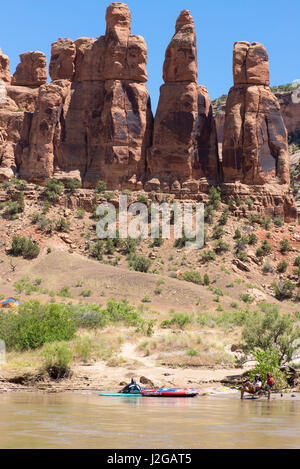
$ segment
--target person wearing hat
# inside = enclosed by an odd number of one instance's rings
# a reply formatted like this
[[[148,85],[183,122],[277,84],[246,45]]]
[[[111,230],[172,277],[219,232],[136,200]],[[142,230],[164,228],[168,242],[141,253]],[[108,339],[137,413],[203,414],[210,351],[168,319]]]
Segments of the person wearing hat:
[[[243,399],[244,393],[247,392],[253,395],[257,393],[258,391],[262,389],[262,382],[261,378],[259,374],[256,374],[253,382],[248,381],[242,385],[241,390],[241,399]]]

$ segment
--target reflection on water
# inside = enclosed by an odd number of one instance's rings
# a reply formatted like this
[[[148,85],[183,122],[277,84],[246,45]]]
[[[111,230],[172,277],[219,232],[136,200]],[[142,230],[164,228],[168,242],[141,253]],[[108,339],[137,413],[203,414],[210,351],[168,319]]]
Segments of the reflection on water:
[[[300,448],[300,401],[286,400],[240,400],[230,396],[224,397],[208,396],[188,399],[180,398],[104,397],[88,394],[52,394],[48,395],[36,394],[1,394],[0,399],[0,448]]]

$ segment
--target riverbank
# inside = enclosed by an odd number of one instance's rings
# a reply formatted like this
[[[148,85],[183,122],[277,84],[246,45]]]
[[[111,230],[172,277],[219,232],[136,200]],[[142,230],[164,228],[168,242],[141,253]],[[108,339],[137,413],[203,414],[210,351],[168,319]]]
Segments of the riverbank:
[[[196,388],[201,395],[214,394],[221,396],[239,397],[239,393],[235,388],[246,370],[237,368],[231,369],[211,369],[199,368],[169,369],[162,367],[109,367],[102,361],[89,365],[76,365],[72,367],[72,374],[69,378],[58,380],[52,380],[44,373],[38,371],[32,372],[17,373],[5,370],[5,367],[0,368],[0,393],[38,392],[45,393],[61,393],[65,392],[76,393],[94,393],[106,391],[117,392],[133,377],[144,387],[188,387]],[[273,393],[272,398],[289,399],[291,394],[295,395],[296,400],[300,400],[300,390],[296,388],[289,388],[282,394]]]

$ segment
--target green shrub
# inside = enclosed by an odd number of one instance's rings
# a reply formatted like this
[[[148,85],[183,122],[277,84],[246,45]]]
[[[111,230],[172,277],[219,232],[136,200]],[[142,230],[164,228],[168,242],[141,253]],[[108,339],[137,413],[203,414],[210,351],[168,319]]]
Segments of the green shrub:
[[[214,208],[218,208],[220,206],[221,200],[221,196],[220,189],[216,187],[212,186],[209,191],[209,197],[210,203]]]
[[[89,251],[90,255],[98,260],[102,260],[104,252],[104,248],[105,244],[104,240],[97,240],[94,244],[89,246]]]
[[[108,323],[110,318],[108,312],[104,310],[98,305],[92,304],[86,305],[73,305],[71,312],[71,318],[77,328],[81,328],[92,329],[105,327]]]
[[[164,239],[160,236],[158,237],[153,239],[153,241],[150,245],[150,247],[159,247],[163,245],[164,241]]]
[[[283,226],[284,223],[282,219],[278,217],[275,217],[273,221],[274,225],[279,227]]]
[[[233,239],[237,240],[241,238],[241,233],[239,229],[236,229],[234,234]]]
[[[280,252],[284,254],[285,253],[292,250],[292,247],[289,242],[288,239],[284,238],[286,239],[281,240],[280,243]]]
[[[214,252],[209,250],[207,251],[203,251],[203,253],[201,255],[200,262],[201,260],[202,264],[206,264],[207,262],[214,261],[216,260],[216,256]]]
[[[186,246],[186,242],[191,241],[190,239],[185,236],[187,235],[184,235],[180,238],[175,239],[174,246],[175,247],[180,249],[185,247]]]
[[[269,217],[263,217],[261,221],[261,223],[262,227],[266,230],[269,230],[271,225],[271,218]]]
[[[194,349],[189,349],[186,353],[187,355],[193,357],[193,356],[197,356],[198,355],[198,351]]]
[[[120,252],[122,252],[124,254],[132,254],[135,252],[137,244],[138,244],[140,240],[138,239],[134,239],[130,237],[123,239],[120,240]]]
[[[248,236],[248,244],[251,245],[255,245],[257,242],[257,237],[254,233],[250,233]]]
[[[212,224],[214,215],[214,209],[213,205],[210,205],[210,204],[206,206],[204,210],[204,221],[210,224]]]
[[[55,230],[59,232],[68,232],[70,229],[71,223],[70,221],[65,219],[64,217],[60,217],[56,222],[55,225]]]
[[[162,321],[161,326],[163,328],[174,326],[181,328],[179,329],[184,329],[185,326],[191,322],[191,321],[190,317],[186,314],[180,313],[173,313],[172,317],[170,320],[166,320]]]
[[[144,273],[148,272],[149,269],[151,264],[151,260],[143,256],[141,256],[133,255],[129,260],[129,265],[130,269],[140,272],[144,272]]]
[[[108,317],[111,322],[124,322],[126,325],[131,326],[141,327],[145,324],[141,316],[134,307],[129,304],[126,300],[122,300],[118,302],[112,298],[110,298],[107,303],[106,309],[106,313]]]
[[[3,217],[8,219],[13,220],[18,218],[18,214],[23,212],[25,207],[24,202],[24,198],[22,193],[19,194],[19,198],[16,202],[9,201],[3,214]]]
[[[76,217],[80,219],[83,219],[85,215],[85,210],[82,208],[78,208],[76,213]]]
[[[214,249],[217,254],[219,254],[223,252],[225,252],[229,250],[229,244],[225,242],[221,239],[218,239],[214,244]]]
[[[240,299],[244,302],[250,304],[254,301],[254,299],[250,294],[246,293],[240,295]]]
[[[247,261],[248,257],[247,253],[244,251],[242,251],[238,253],[236,257],[241,261]]]
[[[71,298],[72,296],[70,290],[68,286],[65,286],[61,288],[57,293],[58,296],[66,298]]]
[[[86,297],[90,297],[92,293],[92,290],[88,289],[90,290],[83,290],[80,292],[80,296]]]
[[[222,214],[219,219],[219,222],[218,220],[219,225],[226,225],[227,221],[228,221],[229,213],[229,209],[227,208],[225,208]]]
[[[40,249],[37,244],[30,239],[19,235],[14,235],[12,241],[11,249],[10,250],[10,254],[14,256],[22,256],[26,259],[31,259],[35,258],[39,255]]]
[[[300,266],[300,256],[297,256],[294,260],[294,266]]]
[[[284,374],[280,369],[280,361],[279,357],[278,350],[274,348],[270,348],[265,350],[257,349],[254,353],[254,358],[257,363],[254,369],[250,371],[249,376],[251,381],[254,381],[255,375],[258,374],[260,375],[263,383],[265,383],[267,378],[267,373],[271,372],[274,379],[275,385],[274,384],[275,389],[281,390],[287,387],[287,382]]]
[[[150,303],[151,301],[151,297],[150,299],[149,295],[145,295],[141,300],[142,303]]]
[[[222,227],[218,225],[217,225],[213,227],[212,237],[213,239],[217,239],[221,238],[224,234],[224,231]]]
[[[277,272],[282,273],[286,271],[288,265],[286,261],[282,260],[284,261],[280,261],[277,265]]]
[[[137,202],[146,204],[148,203],[148,199],[147,195],[143,194],[139,194],[137,198]]]
[[[293,294],[293,290],[295,289],[295,285],[289,280],[279,281],[275,287],[275,298],[281,301],[285,299],[287,299],[291,298]]]
[[[35,292],[39,291],[39,286],[41,283],[41,279],[38,278],[33,281],[32,281],[27,277],[23,277],[18,281],[14,283],[14,287],[15,289],[19,294],[23,292],[27,295],[29,295],[33,292]]]
[[[96,194],[97,193],[101,193],[105,191],[107,187],[105,182],[103,180],[99,180],[97,185],[95,189]]]
[[[73,354],[72,352],[66,343],[55,343],[51,344],[47,344],[43,350],[42,355],[45,359],[43,369],[49,374],[50,378],[55,380],[65,378],[71,375],[70,365],[73,359]]]
[[[209,274],[205,273],[203,279],[203,283],[206,287],[207,286],[210,284],[210,280],[208,275]]]
[[[49,211],[51,207],[51,203],[47,200],[46,200],[43,205],[42,213],[45,214],[47,214]]]
[[[43,305],[36,301],[32,301],[18,307],[18,314],[7,314],[7,312],[0,312],[0,338],[5,341],[8,350],[21,350],[35,349],[41,347],[44,343],[62,340],[69,340],[73,338],[76,330],[76,324],[70,320],[70,311],[68,307],[64,305],[53,304]]]
[[[258,257],[262,257],[267,255],[271,253],[272,249],[272,247],[268,242],[267,240],[264,240],[261,246],[261,247],[256,250],[256,256]]]
[[[46,199],[50,202],[56,202],[61,194],[64,188],[64,186],[62,182],[54,178],[52,178],[47,181],[45,190],[43,194]]]
[[[257,223],[259,222],[259,218],[258,214],[255,214],[251,213],[247,215],[247,217],[250,223],[253,224],[253,223]]]
[[[63,182],[65,189],[72,194],[75,193],[76,189],[78,189],[82,187],[81,181],[75,178],[71,178],[73,179],[67,179],[64,181]]]
[[[186,281],[194,283],[199,285],[203,285],[203,281],[199,272],[191,271],[187,271],[182,274],[181,279]]]

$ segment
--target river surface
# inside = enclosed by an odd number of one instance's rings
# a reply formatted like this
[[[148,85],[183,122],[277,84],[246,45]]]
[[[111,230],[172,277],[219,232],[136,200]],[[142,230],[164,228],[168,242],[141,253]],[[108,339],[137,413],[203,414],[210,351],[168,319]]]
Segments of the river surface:
[[[265,399],[257,400],[249,399],[242,401],[236,396],[206,396],[193,398],[109,397],[99,397],[94,394],[51,394],[21,393],[19,394],[0,394],[0,448],[156,448],[300,448],[300,401],[288,396],[280,401],[280,397],[269,402]]]

